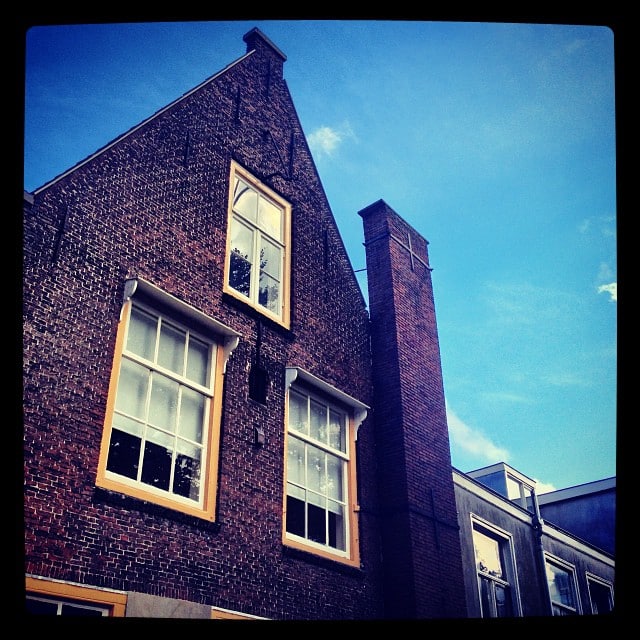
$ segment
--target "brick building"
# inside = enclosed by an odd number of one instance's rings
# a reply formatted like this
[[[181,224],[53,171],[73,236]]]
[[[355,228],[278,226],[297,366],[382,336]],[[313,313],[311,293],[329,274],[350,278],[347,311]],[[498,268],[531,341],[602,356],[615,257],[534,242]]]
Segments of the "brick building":
[[[25,574],[29,611],[138,617],[235,618],[294,620],[445,619],[465,618],[477,598],[475,561],[469,570],[450,453],[427,242],[382,200],[362,209],[369,287],[368,310],[321,184],[283,75],[284,54],[256,28],[245,34],[246,54],[79,164],[24,197],[23,364]]]

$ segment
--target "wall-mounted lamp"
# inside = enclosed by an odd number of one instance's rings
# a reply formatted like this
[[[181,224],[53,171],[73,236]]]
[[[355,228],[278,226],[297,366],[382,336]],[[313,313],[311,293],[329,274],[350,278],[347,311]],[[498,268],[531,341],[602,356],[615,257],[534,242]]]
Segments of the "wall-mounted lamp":
[[[264,446],[265,442],[265,435],[263,429],[255,425],[254,430],[254,445],[258,447]]]

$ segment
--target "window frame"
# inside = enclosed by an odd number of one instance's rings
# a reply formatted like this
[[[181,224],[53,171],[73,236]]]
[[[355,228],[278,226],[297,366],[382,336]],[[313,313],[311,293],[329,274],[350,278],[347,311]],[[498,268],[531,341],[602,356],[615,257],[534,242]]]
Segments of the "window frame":
[[[502,617],[521,617],[522,613],[518,581],[513,538],[511,534],[471,512],[470,516],[471,524],[471,540],[473,549],[474,565],[474,574],[476,578],[476,586],[480,613],[482,618],[498,618],[495,600],[495,586],[507,587],[511,610],[511,615]],[[500,558],[500,564],[504,577],[492,575],[488,572],[481,571],[478,567],[478,558],[476,553],[475,532],[480,534],[496,542],[498,546]],[[492,595],[491,601],[492,609],[487,616],[483,610],[482,584],[486,580],[490,586]]]
[[[577,575],[575,567],[571,564],[545,551],[544,553],[545,565],[545,575],[549,600],[551,611],[553,616],[559,616],[557,610],[565,612],[564,615],[581,615],[582,611],[581,607],[580,594],[577,581]],[[549,567],[554,567],[568,574],[570,584],[575,602],[575,608],[564,603],[553,599],[549,574]]]
[[[352,566],[360,566],[359,544],[357,484],[356,445],[358,429],[366,417],[369,407],[302,369],[295,367],[286,367],[284,474],[283,485],[282,542],[285,546],[308,552]],[[289,442],[291,437],[289,423],[291,390],[323,405],[330,410],[335,410],[342,414],[345,420],[345,451],[339,457],[344,463],[343,471],[346,484],[344,488],[344,500],[345,508],[343,532],[345,537],[345,547],[343,551],[330,546],[325,543],[320,543],[287,531],[288,469]],[[295,437],[314,446],[318,445],[318,441],[310,438],[301,439],[297,432]],[[332,449],[323,449],[331,453]]]
[[[49,580],[27,576],[25,584],[25,591],[26,597],[42,598],[60,603],[76,603],[87,606],[92,606],[105,610],[108,617],[124,617],[126,608],[127,598],[126,594],[117,592]]]
[[[614,590],[613,583],[598,576],[590,572],[585,572],[587,583],[589,598],[589,602],[592,615],[604,615],[613,612],[615,602],[614,595]],[[594,602],[592,590],[592,585],[596,584],[600,587],[608,590],[610,605],[609,611],[601,612],[594,611]]]
[[[144,280],[138,277],[126,281],[123,304],[118,325],[96,479],[96,486],[123,494],[213,522],[216,509],[220,427],[222,410],[222,393],[224,374],[228,358],[239,342],[239,334]],[[202,445],[206,456],[200,461],[204,482],[201,487],[201,495],[197,502],[107,470],[116,399],[123,361],[129,357],[124,354],[134,303],[137,308],[152,312],[167,320],[171,326],[187,329],[200,340],[209,344],[210,394],[205,400],[207,406],[205,410],[206,420],[203,424]]]
[[[225,254],[223,291],[236,299],[240,300],[254,309],[288,329],[290,325],[291,254],[291,230],[292,208],[291,204],[254,176],[237,162],[232,159],[230,170],[227,221],[227,237]],[[279,313],[275,313],[265,306],[259,303],[259,283],[260,269],[251,271],[249,296],[230,286],[232,230],[234,221],[252,229],[255,237],[252,257],[255,263],[259,253],[259,238],[266,237],[270,243],[280,245],[282,252],[280,286],[280,306]],[[282,211],[282,239],[275,238],[259,228],[257,223],[244,217],[233,209],[233,197],[236,177],[241,179],[262,197]]]

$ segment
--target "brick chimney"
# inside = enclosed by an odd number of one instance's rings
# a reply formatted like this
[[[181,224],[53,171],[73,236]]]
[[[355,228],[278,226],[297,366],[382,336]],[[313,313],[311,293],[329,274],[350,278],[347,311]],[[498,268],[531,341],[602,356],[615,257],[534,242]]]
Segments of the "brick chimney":
[[[242,37],[247,45],[247,53],[254,51],[262,55],[266,56],[269,61],[269,70],[274,80],[283,78],[283,65],[287,58],[285,54],[261,31],[257,28],[253,28]]]
[[[385,575],[385,604],[387,618],[402,619],[467,617],[459,534],[432,283],[426,240],[393,211],[384,201],[380,200],[360,211],[364,226],[375,389],[373,411],[379,460],[380,487]]]

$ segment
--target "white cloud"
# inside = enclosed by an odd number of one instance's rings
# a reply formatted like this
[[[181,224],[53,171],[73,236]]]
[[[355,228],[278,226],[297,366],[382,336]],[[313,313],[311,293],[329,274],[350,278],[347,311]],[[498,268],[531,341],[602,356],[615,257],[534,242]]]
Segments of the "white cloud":
[[[341,145],[345,138],[355,138],[350,126],[348,123],[344,123],[339,129],[326,126],[322,126],[310,133],[306,138],[312,153],[316,157],[320,157],[324,155],[331,156],[337,148]]]
[[[507,462],[509,455],[508,451],[499,447],[493,443],[482,433],[470,427],[459,418],[447,404],[447,418],[450,436],[453,444],[467,453],[477,457],[484,462],[495,463],[499,461]]]
[[[556,491],[556,487],[552,484],[542,482],[536,479],[536,494],[538,495],[554,491]]]
[[[606,292],[610,294],[610,300],[613,302],[617,302],[617,282],[612,282],[612,283],[599,286],[597,291],[600,293]]]

